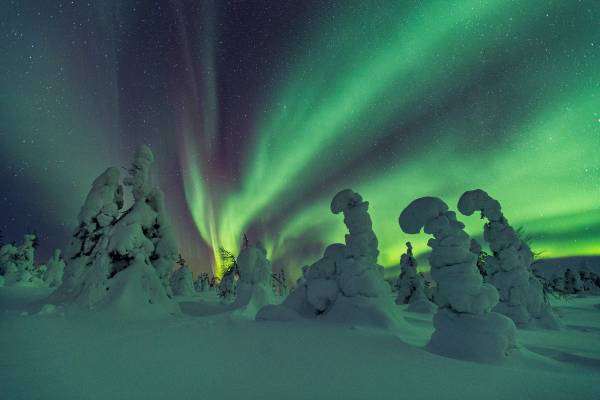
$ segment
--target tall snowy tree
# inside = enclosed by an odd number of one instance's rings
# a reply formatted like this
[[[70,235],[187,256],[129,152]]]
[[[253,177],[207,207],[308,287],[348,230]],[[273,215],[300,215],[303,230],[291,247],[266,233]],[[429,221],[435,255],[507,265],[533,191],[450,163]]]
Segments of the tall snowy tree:
[[[363,200],[359,194],[348,189],[336,193],[331,203],[331,211],[335,214],[343,213],[344,222],[349,232],[345,237],[346,244],[332,244],[326,248],[323,257],[308,268],[303,269],[303,278],[280,306],[264,306],[257,315],[257,319],[268,319],[281,320],[299,318],[321,318],[338,322],[387,328],[402,328],[406,325],[391,297],[390,287],[384,279],[382,267],[376,264],[378,253],[378,241],[372,229],[372,223],[368,211],[369,203]]]
[[[237,258],[237,263],[239,274],[239,281],[237,282],[236,295],[235,299],[232,304],[232,308],[236,310],[233,314],[254,319],[258,310],[262,307],[266,305],[275,303],[275,297],[272,288],[272,265],[266,257],[267,253],[263,245],[259,241],[255,246],[245,245]]]
[[[479,189],[465,192],[458,201],[458,208],[464,215],[471,215],[476,211],[480,211],[482,218],[487,218],[488,222],[484,225],[484,238],[489,245],[493,255],[486,258],[486,264],[487,280],[497,288],[500,295],[500,301],[494,310],[510,317],[519,326],[527,326],[532,325],[552,329],[560,329],[560,324],[550,305],[545,299],[543,291],[543,285],[533,274],[531,266],[534,258],[530,248],[510,225],[502,213],[500,203],[482,190]]]
[[[498,292],[493,286],[484,283],[476,265],[477,256],[470,251],[470,237],[463,229],[465,225],[456,220],[455,213],[448,210],[448,206],[440,199],[433,197],[424,197],[413,201],[402,212],[399,218],[400,227],[405,233],[416,234],[423,230],[434,237],[427,242],[432,249],[429,258],[432,278],[437,282],[435,298],[439,308],[434,317],[434,332],[427,346],[430,351],[449,357],[485,362],[495,362],[505,359],[516,347],[516,329],[514,324],[509,318],[491,311],[498,301]]]
[[[178,305],[168,298],[166,290],[171,285],[164,283],[165,271],[170,272],[175,262],[177,253],[175,243],[167,222],[162,192],[152,185],[150,170],[154,157],[148,146],[141,146],[136,153],[129,177],[124,180],[125,185],[132,187],[134,203],[123,215],[119,211],[123,206],[123,189],[119,181],[119,170],[111,167],[95,180],[78,217],[79,224],[67,252],[67,263],[64,281],[48,300],[84,310],[99,309],[111,310],[134,318],[179,314]]]

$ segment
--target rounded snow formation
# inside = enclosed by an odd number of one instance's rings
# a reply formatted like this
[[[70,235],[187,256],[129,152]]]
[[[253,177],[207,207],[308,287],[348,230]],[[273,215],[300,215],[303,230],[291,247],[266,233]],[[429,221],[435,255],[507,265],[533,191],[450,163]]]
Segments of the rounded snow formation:
[[[309,267],[303,269],[303,277],[298,287],[288,295],[282,304],[262,307],[255,319],[288,320],[298,318],[312,318],[334,322],[391,329],[408,329],[391,297],[390,286],[383,280],[383,268],[375,263],[378,253],[376,240],[368,210],[368,202],[363,201],[361,196],[347,188],[336,195],[331,204],[331,211],[335,214],[344,212],[344,221],[350,233],[346,236],[346,245],[336,243],[327,247],[322,258]]]
[[[132,187],[135,201],[132,207],[122,214],[120,210],[123,206],[123,192],[117,168],[109,168],[95,180],[78,217],[79,223],[66,253],[67,264],[63,282],[49,298],[51,303],[65,306],[68,310],[88,312],[93,311],[115,313],[127,318],[151,318],[179,314],[179,307],[169,296],[167,276],[160,273],[168,264],[169,272],[175,261],[177,252],[171,232],[166,221],[162,191],[151,185],[150,172],[153,157],[150,149],[143,145],[137,152],[129,177],[124,182]]]
[[[437,283],[435,299],[439,308],[434,318],[435,330],[427,347],[431,351],[441,355],[483,362],[495,362],[503,360],[516,347],[514,323],[510,319],[490,311],[498,303],[498,291],[492,286],[484,283],[476,265],[477,256],[470,251],[471,239],[463,230],[464,226],[439,198],[425,197],[413,201],[401,214],[399,220],[402,230],[408,233],[418,233],[423,227],[425,232],[435,236],[427,242],[432,249],[429,259],[432,277]]]
[[[241,251],[237,259],[239,278],[236,289],[236,297],[230,307],[235,310],[233,314],[239,317],[254,319],[259,309],[267,305],[277,303],[272,288],[272,265],[266,257],[266,251],[259,241],[255,246],[248,246]]]
[[[484,191],[480,189],[475,189],[464,193],[460,198],[458,204],[458,208],[461,213],[468,216],[473,214],[476,211],[480,211],[491,221],[499,221],[502,217],[501,207],[499,202],[491,197]]]
[[[354,192],[350,189],[344,189],[336,194],[332,200],[330,208],[333,214],[337,214],[347,209],[354,207],[362,202],[362,198],[359,194]]]
[[[464,193],[459,200],[458,207],[463,214],[470,215],[478,210],[489,222],[484,225],[484,238],[488,243],[493,254],[486,258],[485,265],[486,281],[495,286],[499,293],[499,301],[494,310],[511,318],[518,327],[536,326],[549,329],[560,329],[560,324],[551,307],[544,297],[542,284],[533,274],[531,267],[533,260],[533,254],[530,248],[510,225],[502,213],[500,203],[491,197],[484,190],[476,189]]]
[[[503,315],[493,312],[482,314],[458,314],[449,309],[439,309],[435,315],[433,321],[435,329],[430,340],[425,348],[434,353],[447,357],[478,362],[495,363],[509,357],[516,348],[516,331],[514,323]]]
[[[448,206],[441,199],[433,197],[422,197],[411,202],[402,212],[399,218],[399,223],[403,232],[410,234],[418,234],[427,222],[448,211]]]

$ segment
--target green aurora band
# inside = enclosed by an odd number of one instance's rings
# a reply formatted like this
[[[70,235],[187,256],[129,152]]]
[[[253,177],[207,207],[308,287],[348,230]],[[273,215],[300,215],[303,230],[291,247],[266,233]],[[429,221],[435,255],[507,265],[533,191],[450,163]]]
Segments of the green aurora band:
[[[204,241],[236,251],[242,233],[258,221],[267,226],[284,216],[286,221],[275,231],[269,231],[265,240],[275,259],[285,241],[316,231],[322,244],[343,241],[344,227],[340,218],[329,214],[328,201],[337,190],[351,186],[369,200],[375,230],[380,242],[380,263],[385,266],[397,264],[406,240],[413,240],[417,254],[427,251],[425,235],[410,238],[399,231],[396,217],[412,199],[426,195],[440,196],[454,208],[462,191],[481,187],[500,200],[511,223],[524,229],[536,238],[533,246],[549,257],[577,254],[600,254],[600,97],[599,26],[592,22],[599,9],[570,8],[568,2],[547,6],[538,2],[464,1],[450,7],[447,2],[429,2],[424,7],[388,2],[383,8],[367,2],[339,15],[322,15],[321,25],[294,55],[295,65],[282,76],[279,90],[268,98],[262,120],[254,127],[256,142],[245,158],[241,186],[229,190],[216,208],[198,173],[185,182],[189,206]],[[445,103],[450,95],[459,96],[464,87],[485,78],[487,64],[509,60],[511,71],[494,75],[496,93],[481,93],[475,99],[466,99],[468,107],[445,114],[412,128],[409,137],[398,144],[397,158],[376,163],[367,162],[344,173],[348,160],[359,160],[364,150],[385,136],[392,123],[417,117],[426,108]],[[580,24],[550,38],[544,46],[530,44],[545,29],[562,17],[574,18]],[[475,217],[461,217],[472,236],[482,233],[482,223]],[[322,192],[299,205],[292,201],[314,188],[322,188]],[[509,123],[494,127],[485,113],[496,114]],[[330,177],[335,177],[334,187],[322,185]],[[198,170],[192,162],[188,169]]]
[[[136,145],[144,141],[156,148],[158,178],[165,191],[184,255],[196,270],[220,270],[216,251],[220,245],[236,253],[244,232],[264,242],[275,265],[297,274],[302,265],[314,262],[328,243],[343,242],[346,229],[341,217],[330,214],[329,201],[336,192],[349,186],[368,200],[380,251],[379,263],[387,267],[397,265],[406,241],[411,240],[418,256],[427,253],[426,235],[405,236],[398,227],[397,216],[410,201],[421,196],[440,196],[455,210],[457,199],[464,191],[480,187],[499,200],[509,221],[535,238],[532,246],[546,257],[600,254],[600,1],[562,2],[469,0],[459,1],[371,1],[325,2],[310,7],[311,17],[292,21],[294,37],[272,38],[286,43],[272,58],[266,81],[247,110],[253,118],[240,135],[239,166],[223,174],[220,149],[224,135],[222,121],[242,119],[235,109],[221,109],[222,82],[228,75],[218,58],[230,49],[223,49],[229,4],[208,0],[183,12],[185,2],[159,2],[163,11],[154,16],[155,6],[123,1],[68,5],[62,12],[57,4],[21,2],[17,17],[8,12],[0,18],[6,33],[0,49],[5,58],[0,76],[0,155],[10,167],[6,187],[27,193],[23,200],[33,210],[43,198],[48,226],[62,226],[63,237],[70,235],[72,222],[93,178],[110,165],[126,166]],[[477,216],[459,216],[472,236],[480,237],[483,225]],[[163,35],[172,25],[176,31],[171,42]],[[85,21],[84,28],[72,21]]]

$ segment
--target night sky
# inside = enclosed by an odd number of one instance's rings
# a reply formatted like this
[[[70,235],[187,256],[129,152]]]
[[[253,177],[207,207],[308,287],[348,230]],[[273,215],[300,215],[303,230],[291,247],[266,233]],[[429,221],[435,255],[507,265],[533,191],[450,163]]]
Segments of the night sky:
[[[399,230],[397,215],[414,198],[429,195],[441,197],[455,210],[458,197],[466,190],[482,188],[499,200],[509,221],[534,236],[533,248],[547,257],[600,254],[600,1],[288,1],[3,1],[0,17],[0,225],[6,242],[20,239],[25,231],[35,229],[41,237],[40,262],[55,247],[64,247],[73,229],[76,216],[94,178],[111,165],[128,167],[138,143],[150,144],[156,156],[155,176],[165,193],[183,255],[195,271],[211,269],[213,249],[221,245],[236,252],[243,232],[264,242],[276,266],[295,271],[319,258],[325,244],[342,241],[345,230],[341,216],[329,213],[329,201],[336,192],[349,186],[368,200],[381,251],[379,262],[388,267],[396,264],[407,240],[413,241],[417,254],[426,251],[426,234],[410,237]],[[472,235],[481,235],[482,224],[478,216],[462,217]]]

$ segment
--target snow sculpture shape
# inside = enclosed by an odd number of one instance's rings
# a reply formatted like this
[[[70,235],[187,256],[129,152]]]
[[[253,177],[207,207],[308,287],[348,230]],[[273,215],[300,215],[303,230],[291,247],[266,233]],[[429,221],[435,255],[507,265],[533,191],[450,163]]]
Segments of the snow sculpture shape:
[[[405,233],[419,233],[423,227],[424,232],[435,236],[427,242],[432,249],[429,259],[432,278],[437,282],[436,301],[439,307],[433,321],[435,330],[427,346],[430,351],[445,356],[482,362],[497,362],[506,358],[516,346],[516,329],[514,324],[509,318],[491,311],[498,301],[498,292],[492,285],[484,284],[475,264],[477,258],[470,250],[470,238],[463,230],[464,224],[456,220],[455,212],[448,211],[448,207],[440,198],[424,197],[413,201],[402,212],[399,218],[400,226]]]
[[[151,187],[150,170],[153,157],[149,147],[141,146],[136,154],[130,177],[124,181],[132,187],[135,201],[132,207],[121,215],[120,211],[123,206],[123,189],[119,181],[119,169],[109,168],[95,180],[78,217],[79,225],[66,252],[67,264],[63,282],[49,298],[50,303],[86,310],[103,310],[135,318],[157,317],[179,313],[178,305],[167,296],[166,287],[171,287],[162,280],[161,269],[172,268],[177,254],[175,243],[166,222],[162,192],[157,188]]]
[[[478,189],[465,192],[459,200],[458,205],[460,212],[466,215],[471,215],[476,211],[480,211],[482,216],[489,220],[484,227],[484,238],[489,244],[492,255],[486,258],[485,267],[487,275],[485,279],[499,290],[500,301],[494,310],[511,318],[517,326],[536,326],[551,329],[560,329],[560,324],[549,305],[544,299],[542,283],[534,276],[531,267],[533,260],[533,254],[527,244],[521,240],[502,213],[500,203],[488,195],[485,191]]]
[[[244,317],[254,319],[259,309],[267,305],[276,303],[275,296],[272,289],[272,265],[266,257],[266,250],[259,241],[255,246],[244,247],[237,258],[237,262],[239,274],[236,291],[236,297],[231,306],[235,310],[235,314]]]
[[[406,325],[392,299],[389,285],[384,281],[382,267],[376,264],[378,254],[377,241],[368,212],[368,202],[363,201],[359,194],[347,189],[336,194],[331,204],[331,211],[335,214],[344,213],[344,221],[349,231],[345,238],[346,244],[332,244],[325,249],[324,256],[309,268],[303,268],[304,275],[297,288],[291,292],[280,306],[267,306],[261,309],[257,315],[257,319],[274,319],[281,320],[297,318],[317,318],[337,322],[388,328],[402,328]]]
[[[172,273],[171,278],[171,285],[173,294],[179,296],[193,296],[195,292],[192,274],[191,270],[186,266],[184,265]]]
[[[422,276],[417,273],[417,262],[412,253],[412,246],[410,242],[406,242],[407,250],[405,254],[402,254],[400,262],[401,272],[398,282],[398,291],[396,301],[397,304],[409,304],[408,311],[415,312],[430,313],[435,311],[436,307],[433,303],[428,300],[424,291],[424,285]]]
[[[47,268],[44,275],[44,280],[45,284],[49,287],[55,287],[59,286],[62,282],[64,272],[65,264],[61,257],[61,249],[55,249],[52,257],[48,260],[47,264]]]

